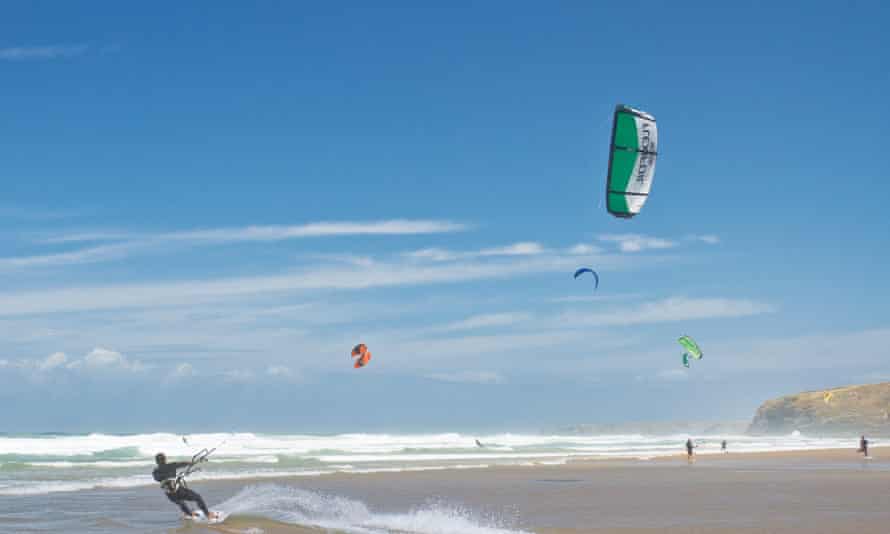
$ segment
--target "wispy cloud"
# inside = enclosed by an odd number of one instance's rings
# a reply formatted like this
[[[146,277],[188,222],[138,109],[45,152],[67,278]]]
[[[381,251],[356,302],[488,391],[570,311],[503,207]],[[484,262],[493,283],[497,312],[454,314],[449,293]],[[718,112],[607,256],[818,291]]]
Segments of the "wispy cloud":
[[[506,382],[505,378],[499,373],[488,371],[462,371],[464,372],[446,373],[438,373],[426,375],[427,378],[438,381],[456,383],[487,384],[502,384]]]
[[[62,266],[108,261],[125,257],[132,247],[127,244],[113,244],[111,245],[103,245],[65,252],[27,256],[7,257],[0,257],[0,269],[6,270],[27,268],[31,267]]]
[[[122,370],[138,372],[146,370],[146,366],[138,360],[131,360],[127,358],[119,352],[99,347],[98,346],[80,360],[75,360],[65,366],[70,369],[105,370]]]
[[[685,238],[688,240],[693,241],[697,241],[712,245],[718,244],[722,241],[720,239],[717,235],[709,234],[705,234],[701,235],[690,235]]]
[[[345,266],[341,267],[319,266],[281,275],[120,285],[76,287],[13,293],[0,293],[0,316],[138,307],[166,306],[225,298],[277,294],[315,290],[356,290],[372,288],[440,284],[489,279],[503,279],[538,273],[564,271],[573,265],[571,258],[544,257],[508,262],[469,262],[440,265],[418,265],[395,263],[380,263],[367,267]]]
[[[62,352],[56,352],[47,357],[46,359],[38,363],[37,367],[42,371],[46,371],[65,365],[68,361],[67,355]]]
[[[532,315],[528,313],[518,312],[506,313],[485,314],[477,315],[439,327],[437,330],[445,332],[468,330],[490,327],[508,326],[531,320]]]
[[[480,250],[478,256],[515,256],[536,255],[544,253],[544,247],[540,244],[536,242],[520,242],[504,247],[499,247]]]
[[[451,221],[394,219],[378,221],[346,221],[316,222],[299,225],[251,225],[243,227],[212,228],[158,233],[132,233],[117,231],[109,232],[95,231],[51,236],[45,239],[45,243],[63,243],[105,240],[122,240],[149,243],[174,242],[196,244],[217,244],[247,242],[266,242],[308,238],[347,236],[392,235],[414,235],[448,233],[465,231],[469,229],[468,225]]]
[[[266,376],[272,379],[281,380],[291,382],[298,382],[301,378],[300,374],[287,366],[281,365],[272,365],[267,367],[265,372]]]
[[[182,380],[193,377],[197,374],[195,369],[192,364],[187,362],[184,362],[177,365],[170,374],[168,378],[171,380]]]
[[[59,266],[94,263],[125,258],[137,252],[165,252],[171,248],[233,244],[251,242],[272,242],[295,239],[352,236],[383,236],[449,233],[467,230],[467,225],[449,221],[423,220],[395,220],[355,222],[322,222],[287,226],[277,225],[219,228],[150,234],[118,231],[95,231],[54,235],[41,239],[39,243],[55,245],[105,242],[109,243],[68,251],[0,258],[0,269]],[[368,258],[359,258],[359,262],[367,263]],[[349,256],[353,261],[357,256]]]
[[[619,301],[628,301],[637,300],[644,297],[645,295],[641,293],[622,293],[620,294],[603,294],[581,295],[575,295],[559,297],[549,299],[549,302],[560,303],[596,302]]]
[[[694,234],[688,235],[679,240],[636,234],[606,234],[598,237],[599,240],[606,243],[612,243],[616,244],[621,252],[626,252],[630,253],[641,252],[648,250],[661,250],[675,248],[680,244],[680,241],[689,241],[700,242],[712,245],[720,243],[720,238],[713,234]]]
[[[29,61],[50,60],[74,57],[84,54],[88,49],[88,45],[59,45],[37,46],[25,46],[4,48],[0,49],[0,60],[11,61]]]
[[[118,241],[127,241],[141,236],[138,234],[122,231],[94,231],[90,232],[84,232],[58,235],[54,235],[40,239],[39,243],[50,244],[80,243],[87,242]]]
[[[568,253],[574,255],[589,255],[598,254],[603,252],[601,248],[593,245],[587,244],[577,244],[568,249]]]
[[[610,234],[599,236],[598,239],[604,242],[616,243],[620,251],[625,252],[639,252],[652,249],[668,249],[676,246],[676,242],[667,239],[648,236],[637,234]]]
[[[60,370],[65,370],[85,372],[100,371],[118,371],[141,372],[149,368],[140,361],[129,359],[119,352],[103,348],[97,347],[85,355],[83,358],[72,360],[63,352],[56,352],[43,359],[24,359],[7,361],[7,366],[16,368],[44,373]]]
[[[520,242],[502,247],[485,248],[480,250],[470,251],[454,251],[438,248],[427,248],[405,253],[405,256],[413,259],[434,261],[438,262],[473,259],[488,257],[534,256],[543,254],[546,250],[540,243],[534,242]]]
[[[743,299],[738,300],[719,298],[690,298],[676,297],[641,304],[633,307],[586,314],[574,312],[565,315],[563,319],[566,323],[583,324],[593,326],[626,326],[639,324],[679,321],[698,319],[711,319],[749,316],[775,312],[776,308],[772,304]]]

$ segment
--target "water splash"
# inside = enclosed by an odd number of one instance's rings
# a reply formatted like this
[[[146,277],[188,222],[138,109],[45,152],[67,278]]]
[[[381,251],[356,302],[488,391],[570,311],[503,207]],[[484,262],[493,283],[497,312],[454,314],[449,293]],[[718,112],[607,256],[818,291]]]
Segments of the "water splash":
[[[253,515],[285,523],[360,534],[384,534],[394,532],[422,534],[520,534],[525,531],[509,528],[501,518],[482,518],[465,508],[439,503],[433,503],[405,513],[380,513],[372,511],[363,502],[345,497],[320,493],[283,485],[265,484],[246,487],[236,495],[215,507],[232,515]]]

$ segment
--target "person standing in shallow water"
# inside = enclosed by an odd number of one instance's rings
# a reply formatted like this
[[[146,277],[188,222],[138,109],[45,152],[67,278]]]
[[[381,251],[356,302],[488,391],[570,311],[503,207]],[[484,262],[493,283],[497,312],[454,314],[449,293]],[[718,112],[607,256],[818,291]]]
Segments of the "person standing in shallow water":
[[[728,453],[727,446],[727,440],[723,439],[721,443],[721,450],[724,454]]]
[[[864,457],[867,458],[869,457],[868,450],[868,441],[863,434],[860,438],[859,448],[858,452],[862,452]]]
[[[695,446],[691,438],[688,438],[685,445],[687,453],[687,459],[688,463],[694,463],[694,450]]]

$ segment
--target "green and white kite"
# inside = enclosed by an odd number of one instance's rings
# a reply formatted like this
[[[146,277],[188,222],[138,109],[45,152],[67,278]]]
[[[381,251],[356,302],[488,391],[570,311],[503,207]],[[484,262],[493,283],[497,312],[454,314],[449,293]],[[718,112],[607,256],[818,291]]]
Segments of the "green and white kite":
[[[606,192],[606,204],[608,212],[619,218],[630,218],[639,213],[648,197],[654,176],[658,142],[656,122],[653,116],[645,112],[619,104],[615,109],[611,140]]]
[[[697,344],[691,337],[684,335],[679,338],[678,341],[684,348],[686,352],[683,355],[683,365],[688,368],[690,365],[690,358],[698,360],[702,359],[703,353]]]

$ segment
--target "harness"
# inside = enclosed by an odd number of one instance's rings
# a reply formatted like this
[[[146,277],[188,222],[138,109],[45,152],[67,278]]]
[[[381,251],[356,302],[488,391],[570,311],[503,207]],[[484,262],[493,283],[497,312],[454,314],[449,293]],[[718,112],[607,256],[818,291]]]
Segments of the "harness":
[[[172,495],[183,488],[187,488],[186,477],[202,469],[196,465],[208,461],[208,457],[218,448],[216,447],[211,449],[203,448],[194,455],[186,468],[174,477],[168,478],[160,482],[161,489],[168,495]]]
[[[185,482],[178,477],[173,478],[169,478],[161,481],[160,486],[163,491],[168,495],[172,495],[176,493],[180,488],[185,486]]]

